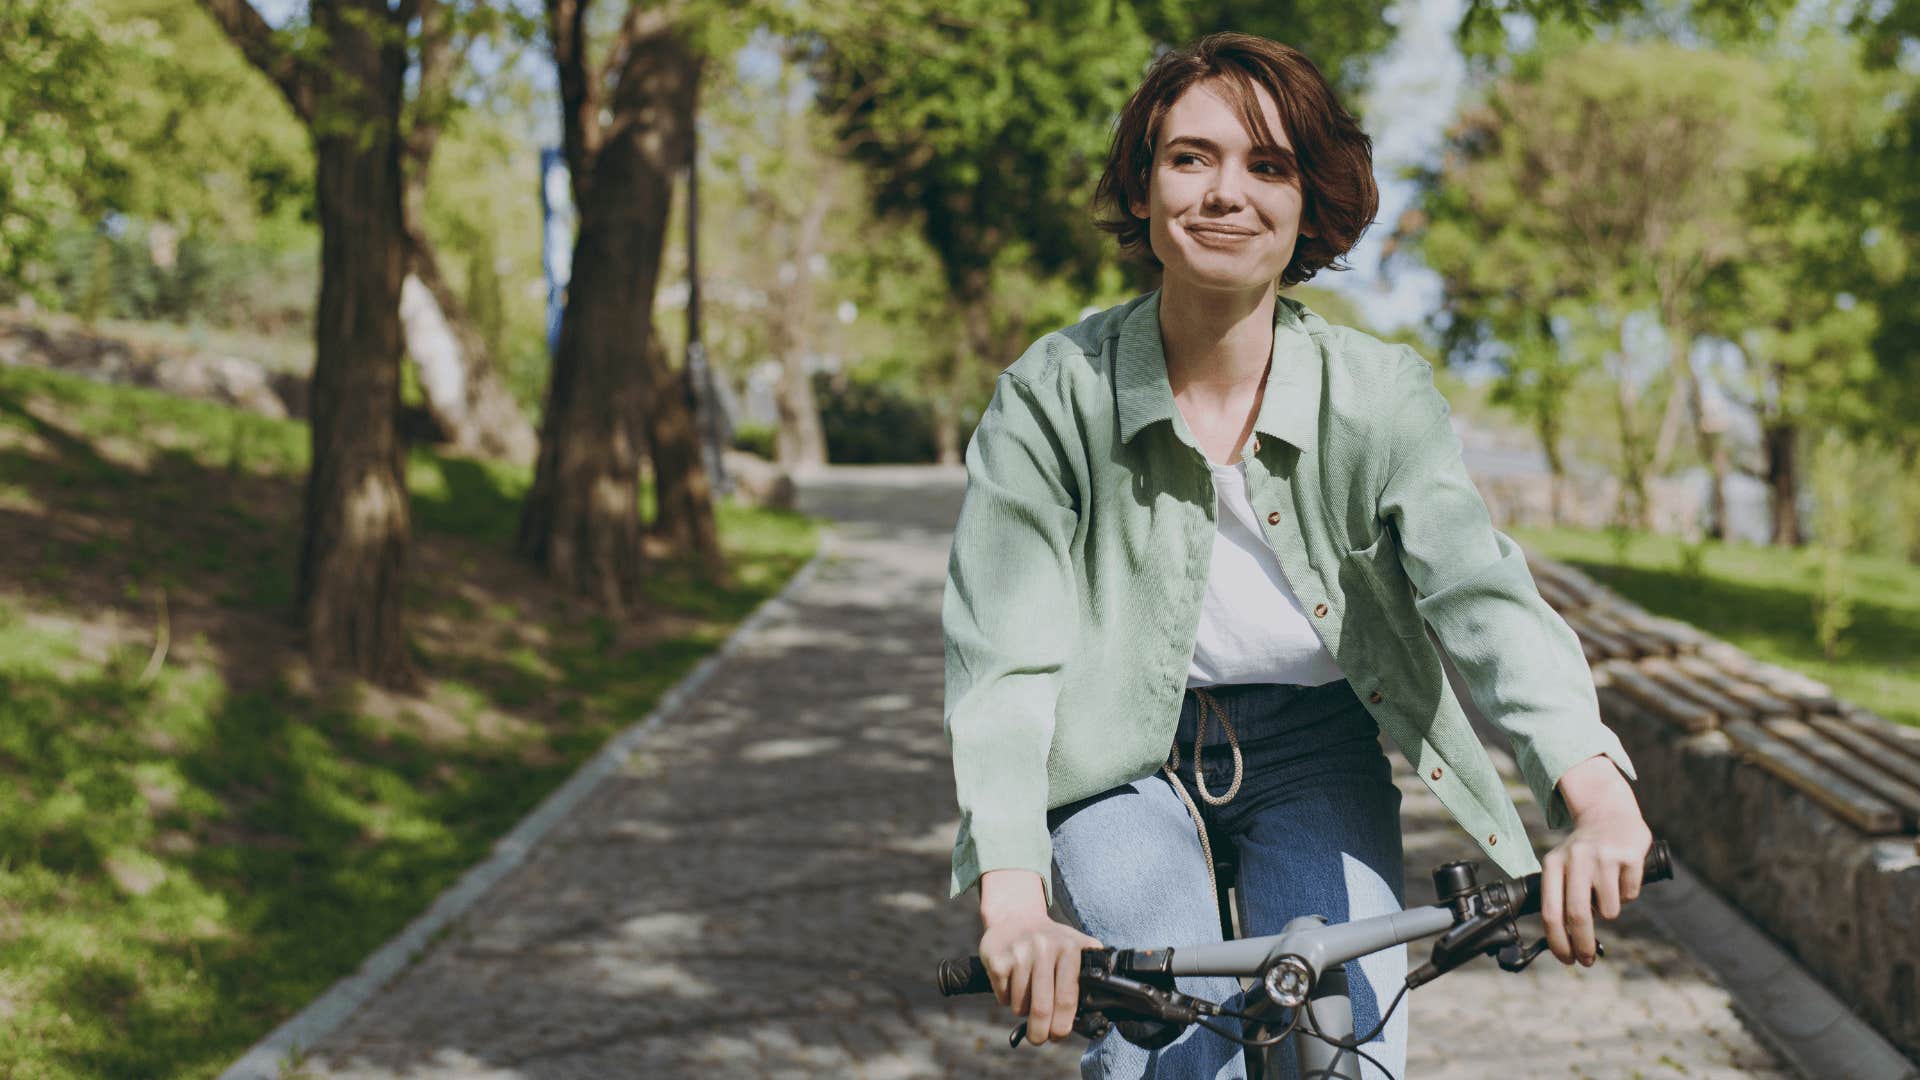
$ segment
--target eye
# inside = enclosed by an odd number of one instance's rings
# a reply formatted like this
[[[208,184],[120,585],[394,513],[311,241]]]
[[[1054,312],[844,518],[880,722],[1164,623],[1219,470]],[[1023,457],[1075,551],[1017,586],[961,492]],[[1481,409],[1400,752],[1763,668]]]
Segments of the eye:
[[[1283,177],[1287,175],[1287,168],[1281,163],[1270,159],[1254,163],[1253,169],[1257,171],[1264,170],[1266,174],[1276,177]]]
[[[1198,155],[1188,152],[1178,152],[1173,155],[1170,162],[1175,166],[1182,166],[1189,163],[1198,163],[1200,159]]]

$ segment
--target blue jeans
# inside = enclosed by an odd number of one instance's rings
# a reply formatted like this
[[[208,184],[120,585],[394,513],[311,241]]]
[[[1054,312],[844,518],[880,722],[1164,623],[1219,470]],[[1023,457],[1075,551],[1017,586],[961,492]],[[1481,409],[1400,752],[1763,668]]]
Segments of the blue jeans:
[[[1237,735],[1243,757],[1242,786],[1225,805],[1209,806],[1192,787],[1193,743],[1201,702],[1194,690],[1186,694],[1176,738],[1181,781],[1206,822],[1211,844],[1237,848],[1244,936],[1275,934],[1297,915],[1318,914],[1338,923],[1396,911],[1404,904],[1400,800],[1375,722],[1345,680],[1320,686],[1252,685],[1207,687]],[[1081,929],[1113,947],[1167,947],[1221,940],[1219,916],[1194,821],[1164,772],[1050,811],[1056,896],[1063,910]],[[1148,1052],[1112,1032],[1090,1045],[1080,1060],[1084,1079],[1219,1080],[1246,1077],[1240,1047],[1196,1025],[1165,1047]],[[1403,946],[1346,964],[1356,1035],[1369,1032],[1404,981],[1408,957]],[[1208,724],[1200,765],[1206,788],[1217,798],[1229,789],[1234,774],[1230,749],[1217,721]],[[1405,1066],[1408,1001],[1405,997],[1382,1033],[1362,1048],[1402,1078]],[[1180,990],[1237,1007],[1241,988],[1233,978],[1178,979]],[[1280,1077],[1297,1080],[1293,1046],[1297,1033],[1279,1047]],[[1363,1077],[1381,1075],[1363,1061]],[[1237,1022],[1221,1018],[1212,1022],[1233,1029]]]

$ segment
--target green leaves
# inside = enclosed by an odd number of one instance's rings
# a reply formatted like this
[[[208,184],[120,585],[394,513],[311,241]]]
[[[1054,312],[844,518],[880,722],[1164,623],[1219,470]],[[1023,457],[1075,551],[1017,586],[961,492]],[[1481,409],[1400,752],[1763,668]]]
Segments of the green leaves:
[[[86,9],[55,0],[20,0],[0,8],[0,154],[0,280],[32,290],[38,283],[38,269],[61,220],[94,214],[112,204],[124,184],[129,149],[115,120],[125,111],[115,93],[113,66],[116,42],[106,26]]]

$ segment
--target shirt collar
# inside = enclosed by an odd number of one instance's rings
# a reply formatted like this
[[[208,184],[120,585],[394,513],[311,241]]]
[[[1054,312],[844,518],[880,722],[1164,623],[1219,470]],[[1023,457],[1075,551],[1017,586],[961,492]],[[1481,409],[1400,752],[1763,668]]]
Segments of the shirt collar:
[[[1304,304],[1283,295],[1277,299],[1272,360],[1254,430],[1285,441],[1302,451],[1312,451],[1316,444],[1321,387],[1321,369],[1318,346],[1307,329],[1307,319],[1314,317]],[[1156,289],[1125,318],[1119,332],[1115,369],[1117,408],[1122,443],[1129,443],[1139,431],[1158,421],[1173,421],[1177,412],[1166,367],[1158,321],[1160,291]]]

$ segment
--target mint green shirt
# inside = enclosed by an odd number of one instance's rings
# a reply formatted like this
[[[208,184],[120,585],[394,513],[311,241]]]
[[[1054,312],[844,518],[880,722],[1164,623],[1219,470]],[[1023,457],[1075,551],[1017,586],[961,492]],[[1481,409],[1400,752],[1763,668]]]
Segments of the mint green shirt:
[[[1215,489],[1205,456],[1175,405],[1161,348],[1157,290],[1042,337],[1003,373],[966,450],[967,488],[953,538],[944,597],[945,710],[960,817],[950,885],[956,897],[990,869],[1033,869],[1052,890],[1047,810],[1154,773],[1168,754],[1185,689],[1217,525]],[[1454,661],[1481,712],[1510,735],[1519,767],[1552,828],[1571,824],[1556,782],[1572,765],[1603,753],[1631,780],[1634,770],[1617,737],[1600,721],[1593,681],[1574,633],[1539,596],[1518,545],[1496,530],[1469,476],[1430,367],[1414,350],[1325,322],[1295,299],[1276,303],[1273,358],[1246,460],[1252,503],[1285,575],[1341,669],[1420,778],[1501,871],[1512,877],[1540,869],[1515,806],[1449,684],[1428,629]]]

